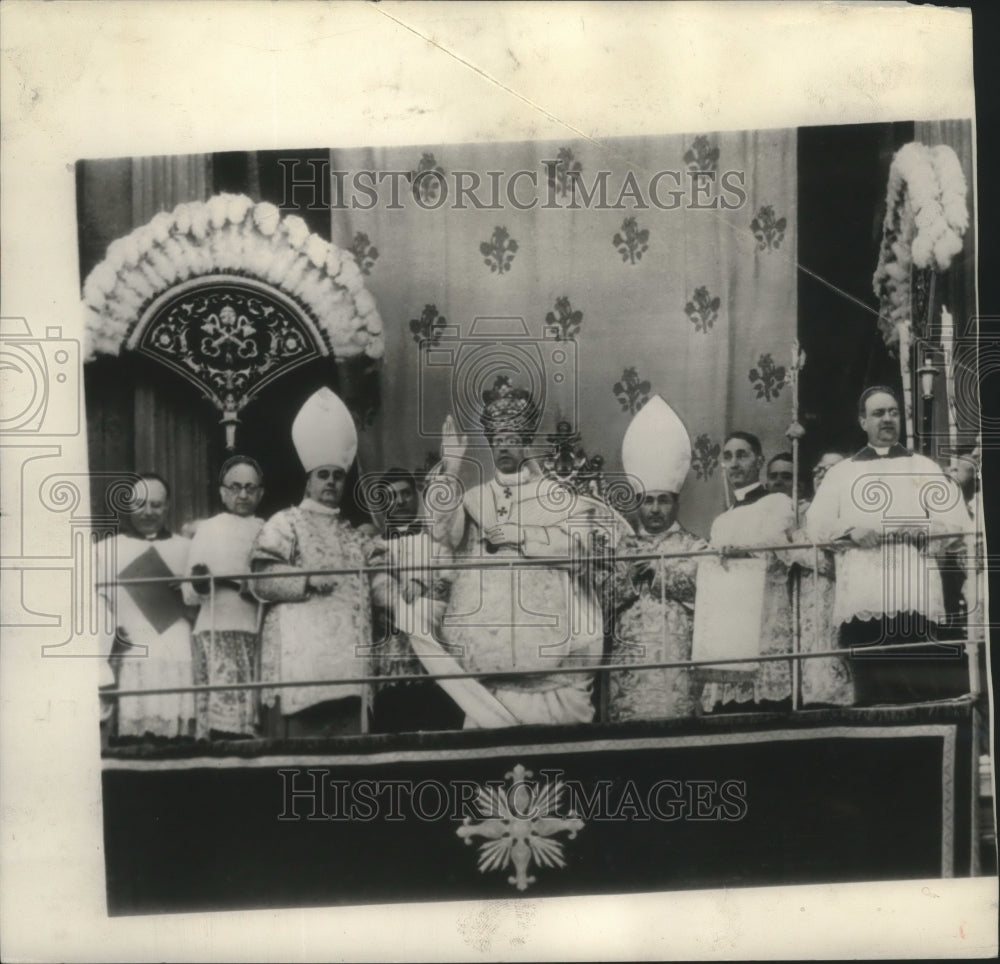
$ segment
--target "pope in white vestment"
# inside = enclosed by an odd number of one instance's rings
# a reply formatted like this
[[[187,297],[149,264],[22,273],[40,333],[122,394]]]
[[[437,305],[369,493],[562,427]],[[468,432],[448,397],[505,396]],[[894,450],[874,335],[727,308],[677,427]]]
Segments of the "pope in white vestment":
[[[593,673],[560,673],[561,668],[599,664],[603,648],[603,613],[590,566],[573,563],[573,556],[590,548],[596,534],[614,539],[625,523],[601,502],[575,494],[543,475],[535,462],[524,457],[524,444],[537,420],[526,391],[513,389],[502,377],[492,392],[486,392],[483,419],[496,467],[494,478],[461,494],[456,476],[465,443],[456,437],[450,420],[446,424],[445,460],[428,484],[453,487],[452,505],[442,508],[442,499],[428,497],[433,536],[454,554],[455,562],[478,560],[489,563],[547,557],[566,559],[566,564],[484,569],[456,568],[450,598],[440,631],[442,641],[468,671],[549,670],[541,675],[482,679],[482,685],[522,723],[579,723],[592,721],[595,710],[592,698]]]

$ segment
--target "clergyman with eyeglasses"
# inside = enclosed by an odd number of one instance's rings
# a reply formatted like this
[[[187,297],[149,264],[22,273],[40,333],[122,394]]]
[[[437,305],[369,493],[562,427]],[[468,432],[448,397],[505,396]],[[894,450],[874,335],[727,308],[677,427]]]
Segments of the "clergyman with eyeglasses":
[[[188,555],[188,574],[196,578],[182,586],[186,603],[200,607],[192,638],[194,685],[223,685],[256,682],[259,658],[258,605],[245,579],[233,578],[249,570],[251,549],[264,521],[254,515],[264,493],[262,469],[254,459],[237,454],[226,461],[221,470],[219,492],[225,511],[199,523]],[[257,721],[257,697],[253,690],[223,690],[195,694],[196,738],[242,738],[255,736]]]

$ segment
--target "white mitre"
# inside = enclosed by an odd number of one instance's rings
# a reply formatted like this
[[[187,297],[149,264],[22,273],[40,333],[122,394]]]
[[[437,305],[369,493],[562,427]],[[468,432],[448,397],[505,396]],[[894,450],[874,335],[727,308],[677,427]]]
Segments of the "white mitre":
[[[661,396],[655,394],[633,418],[622,441],[622,461],[625,472],[639,478],[646,492],[661,491],[679,493],[689,472],[691,460],[691,446],[688,434],[681,420]]]
[[[346,470],[350,468],[357,451],[358,438],[353,418],[343,401],[329,388],[318,389],[303,405],[292,423],[292,441],[303,467],[307,473],[321,466],[336,466]]]

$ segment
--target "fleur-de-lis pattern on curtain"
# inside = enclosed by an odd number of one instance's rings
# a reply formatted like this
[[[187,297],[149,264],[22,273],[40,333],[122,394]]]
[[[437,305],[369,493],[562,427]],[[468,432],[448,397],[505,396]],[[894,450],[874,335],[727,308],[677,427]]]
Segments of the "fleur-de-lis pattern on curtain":
[[[423,309],[419,318],[409,320],[409,328],[413,336],[414,341],[422,348],[428,348],[437,345],[440,341],[446,321],[444,317],[439,314],[436,305],[426,304]]]
[[[357,232],[354,237],[349,247],[359,268],[363,275],[370,275],[373,266],[379,255],[378,249],[371,243],[369,237],[363,232]]]
[[[547,312],[545,318],[546,325],[551,329],[556,340],[573,341],[583,322],[583,311],[575,310],[567,296],[563,296],[556,299],[555,310]]]
[[[760,356],[756,367],[749,369],[749,380],[753,385],[758,399],[763,399],[768,402],[779,396],[781,389],[786,385],[786,370],[784,366],[776,364],[770,353],[765,353]]]
[[[650,233],[648,229],[640,228],[635,217],[628,217],[622,223],[620,231],[615,233],[611,243],[616,247],[623,261],[635,264],[640,260],[648,248]]]
[[[436,161],[434,154],[430,152],[424,152],[415,168],[410,174],[413,196],[423,204],[432,207],[438,202],[439,197],[445,189],[441,186],[446,183],[444,179],[444,170]]]
[[[684,155],[683,159],[689,171],[698,172],[717,171],[720,153],[719,148],[713,144],[707,136],[700,135],[695,137],[691,147]]]
[[[553,164],[547,166],[550,186],[563,198],[567,197],[570,193],[573,177],[582,174],[582,165],[575,157],[571,148],[561,147],[556,154]]]
[[[700,286],[694,290],[692,298],[684,305],[684,310],[694,325],[696,331],[707,332],[712,328],[718,316],[721,304],[721,298],[717,296],[712,297],[706,286]]]
[[[518,242],[511,237],[506,227],[497,225],[494,229],[489,241],[485,241],[480,244],[480,252],[484,257],[484,263],[489,267],[491,272],[502,274],[510,270],[511,265],[518,249]]]
[[[471,423],[468,456],[488,473],[493,465],[475,421],[477,379],[496,375],[490,364],[524,364],[520,383],[542,394],[541,445],[562,418],[587,439],[587,453],[603,456],[607,473],[620,472],[620,442],[634,412],[653,394],[662,394],[686,424],[692,445],[692,469],[681,497],[681,521],[703,535],[725,505],[720,447],[728,431],[740,429],[760,435],[768,455],[784,450],[792,403],[787,379],[797,310],[796,131],[696,132],[653,137],[493,144],[438,144],[331,151],[331,170],[347,172],[345,185],[357,171],[375,171],[378,204],[332,211],[332,243],[352,249],[383,319],[385,340],[380,413],[360,441],[363,469],[424,464],[429,452],[440,452],[440,428],[448,413]],[[398,208],[389,208],[391,179],[377,180],[379,172],[397,172]]]
[[[721,452],[721,446],[718,442],[714,442],[707,434],[702,433],[692,442],[692,454],[691,469],[697,478],[706,482],[713,474],[718,465]]]
[[[635,366],[631,366],[624,369],[620,378],[612,387],[612,392],[625,412],[635,415],[648,400],[652,384],[647,380],[641,379]]]
[[[776,216],[774,207],[770,205],[765,205],[760,208],[755,216],[750,222],[750,226],[758,243],[757,245],[758,251],[777,250],[781,244],[787,224],[787,218]]]

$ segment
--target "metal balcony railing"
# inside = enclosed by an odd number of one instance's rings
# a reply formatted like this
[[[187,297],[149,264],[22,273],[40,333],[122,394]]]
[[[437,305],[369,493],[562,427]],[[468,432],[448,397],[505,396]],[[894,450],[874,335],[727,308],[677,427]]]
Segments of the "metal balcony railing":
[[[581,550],[568,556],[467,559],[320,569],[297,569],[292,572],[273,571],[213,573],[209,582],[210,648],[215,642],[215,580],[253,584],[256,580],[326,575],[345,576],[397,575],[403,572],[546,569],[611,571],[614,566],[646,561],[658,563],[662,602],[666,599],[664,568],[668,560],[695,557],[731,558],[810,551],[813,565],[805,568],[800,560],[790,560],[788,565],[820,572],[822,552],[842,550],[848,543],[788,542],[766,546],[719,548],[657,553],[587,553]],[[593,674],[603,677],[617,671],[641,672],[662,669],[697,669],[712,666],[785,661],[792,669],[792,709],[800,709],[801,667],[804,660],[852,656],[851,648],[821,648],[816,637],[808,651],[802,650],[799,618],[801,595],[799,578],[792,577],[793,636],[791,652],[729,659],[654,661],[638,663],[614,663],[606,661],[584,665],[561,664],[546,669],[380,675],[370,672],[350,678],[279,680],[142,689],[101,688],[100,696],[109,699],[134,696],[189,692],[193,694],[242,690],[253,691],[360,684],[367,687],[389,682],[467,679],[522,678],[558,674]],[[965,646],[969,667],[969,695],[978,697],[981,687],[977,649],[986,639],[966,638],[911,643],[865,646],[865,653],[889,652],[902,646],[909,650],[945,646]],[[982,609],[983,546],[981,534],[962,532],[922,536],[923,540],[963,541],[967,556],[966,573],[976,581],[977,607],[968,614],[969,618]],[[98,591],[141,584],[199,582],[206,577],[176,576],[101,581],[94,585]],[[361,733],[368,732],[368,699],[361,699]],[[818,579],[812,580],[816,606],[820,606]],[[606,720],[603,700],[598,712],[598,722]],[[814,621],[813,632],[819,631],[818,621]],[[381,641],[372,639],[373,649]]]

